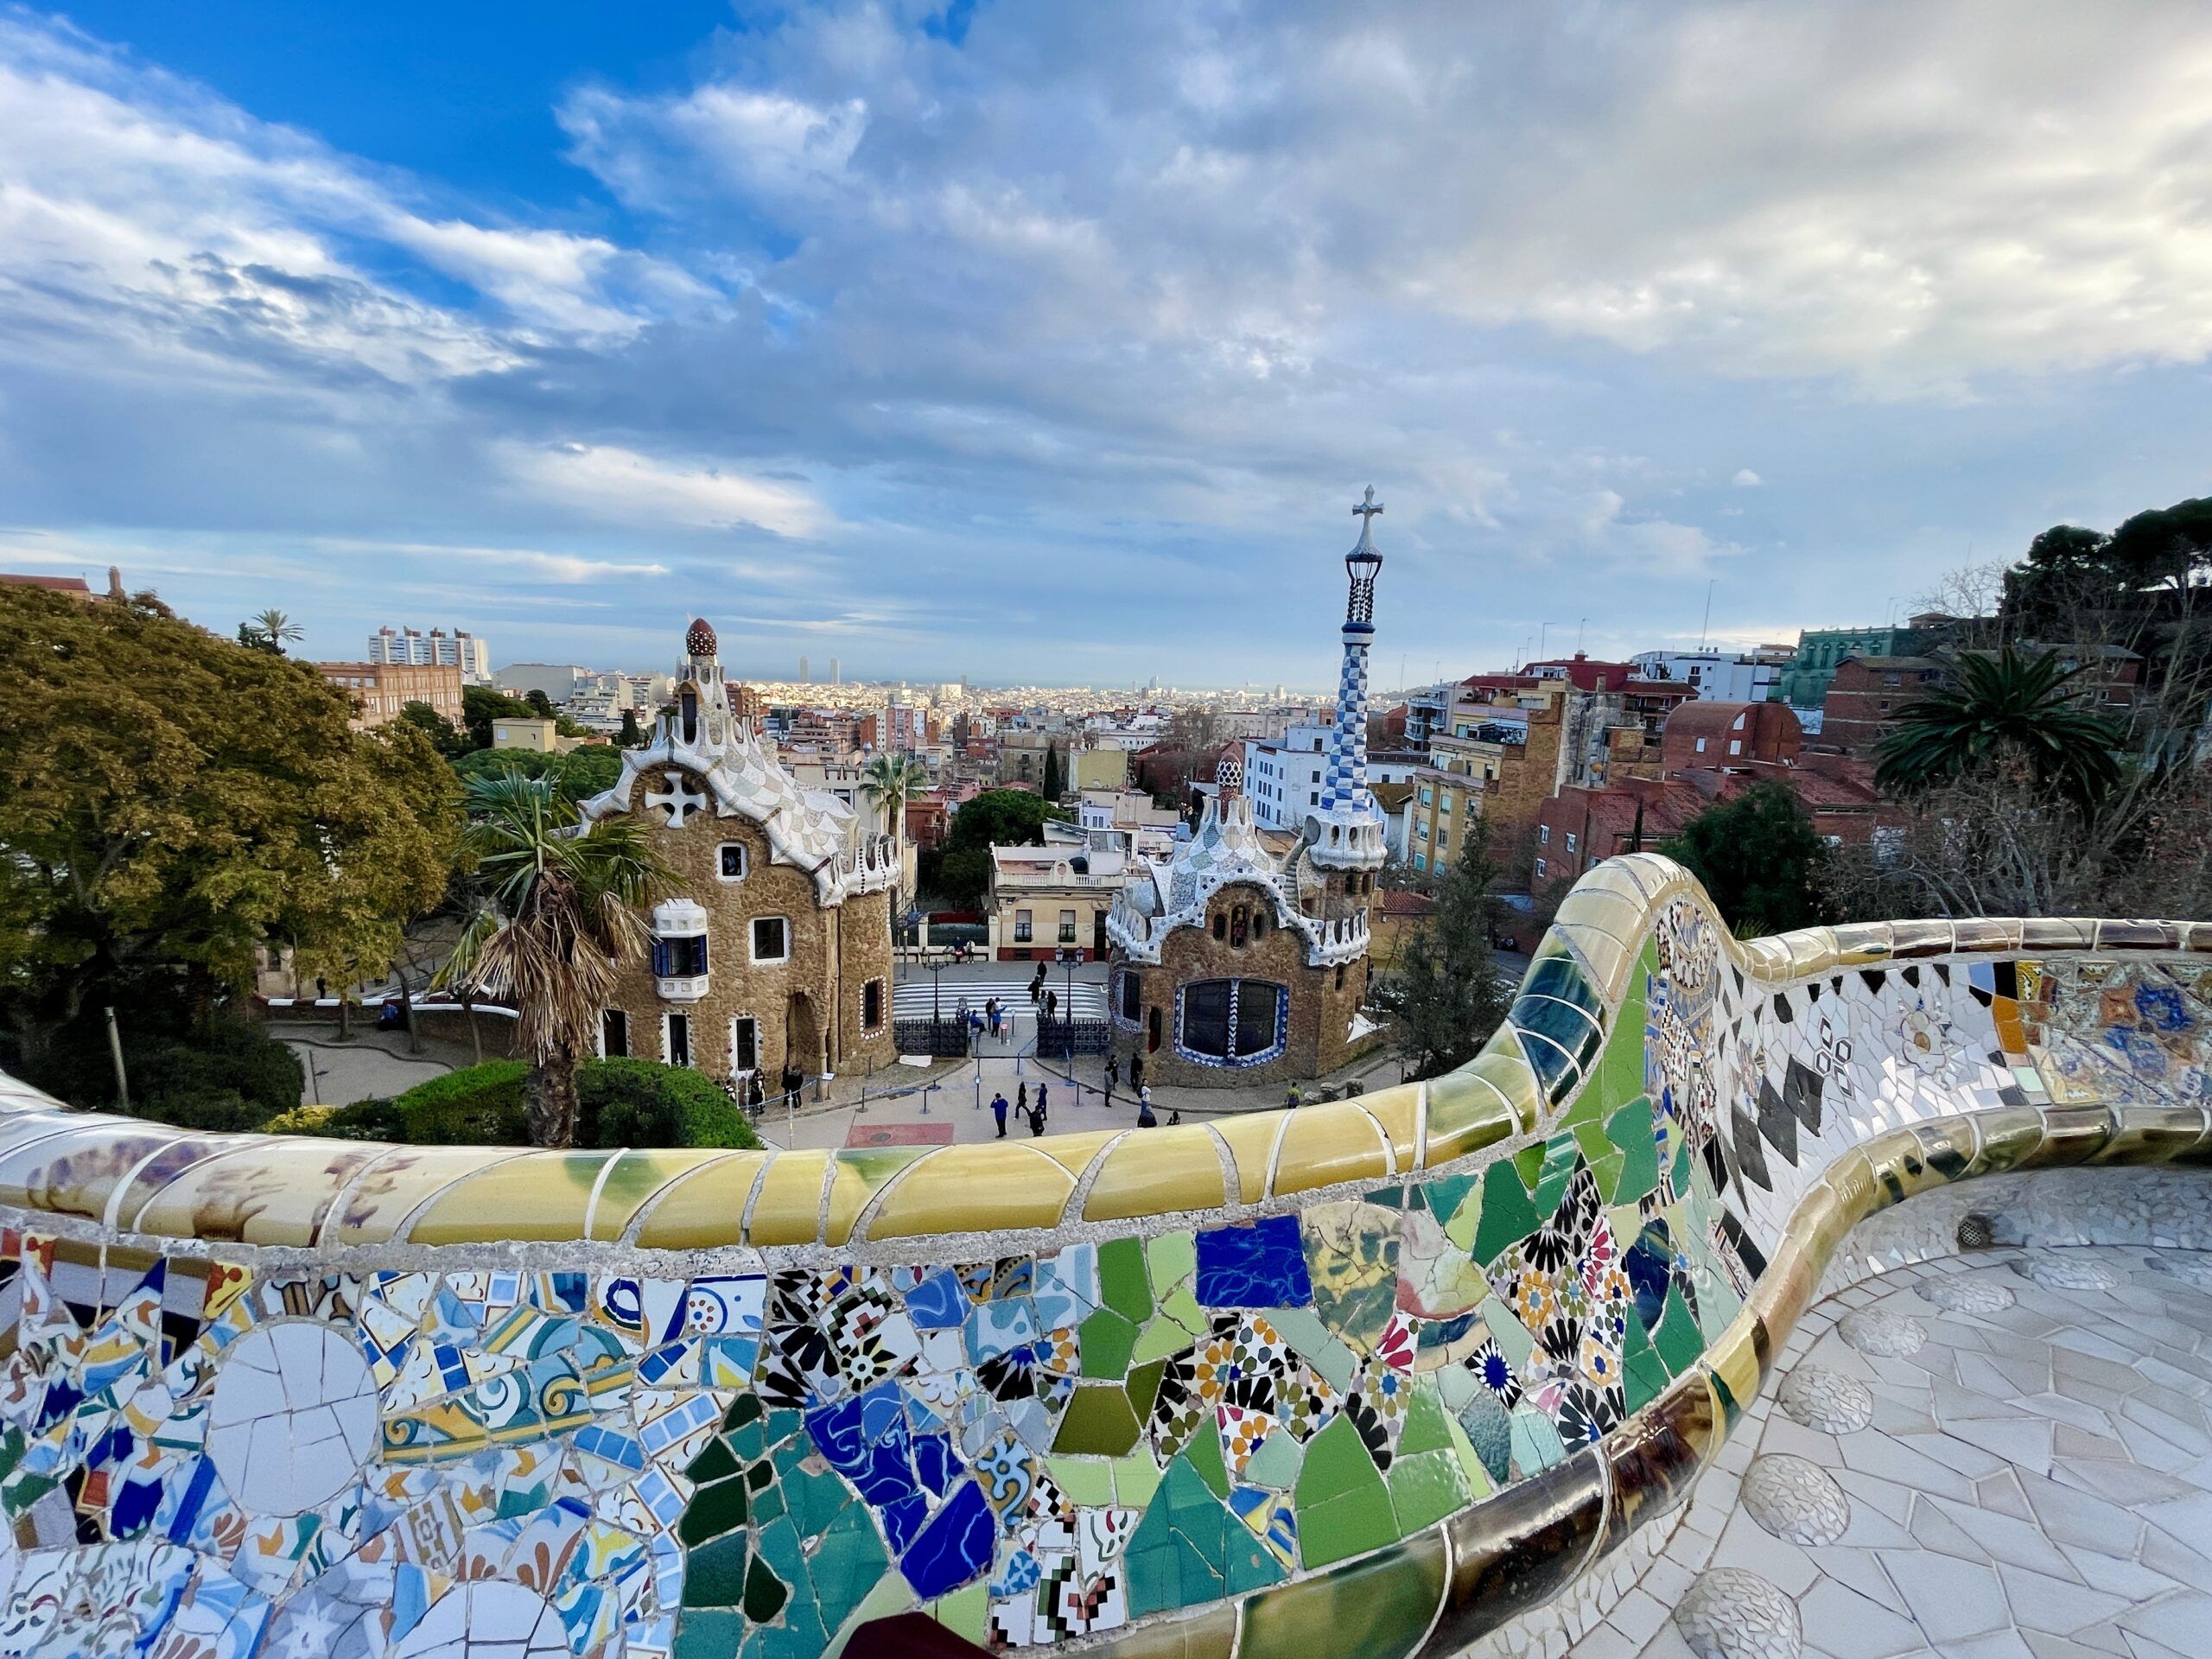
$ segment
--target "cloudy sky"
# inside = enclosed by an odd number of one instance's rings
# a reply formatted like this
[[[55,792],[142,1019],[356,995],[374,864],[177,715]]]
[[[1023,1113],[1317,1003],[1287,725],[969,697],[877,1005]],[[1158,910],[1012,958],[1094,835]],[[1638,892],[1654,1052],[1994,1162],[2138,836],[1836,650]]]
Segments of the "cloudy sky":
[[[1745,644],[1902,610],[1948,566],[2018,552],[2034,531],[2212,493],[2212,15],[2200,3],[1463,4],[993,3],[354,5],[104,0],[61,13],[0,8],[0,569],[126,574],[217,628],[271,604],[300,618],[316,656],[351,656],[381,621],[486,632],[498,657],[658,665],[695,609],[715,620],[734,671],[818,673],[1038,682],[1331,683],[1351,501],[1371,482],[1384,502],[1377,681],[1506,664],[1537,641],[1611,653],[1696,640],[1711,583],[1713,636]]]

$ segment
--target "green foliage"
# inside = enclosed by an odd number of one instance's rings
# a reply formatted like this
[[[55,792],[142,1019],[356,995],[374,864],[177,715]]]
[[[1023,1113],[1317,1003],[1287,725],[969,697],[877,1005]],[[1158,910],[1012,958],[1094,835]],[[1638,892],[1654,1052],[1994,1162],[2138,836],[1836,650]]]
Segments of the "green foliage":
[[[519,1060],[495,1060],[452,1071],[412,1087],[392,1103],[404,1128],[404,1140],[419,1144],[460,1145],[513,1145],[529,1141],[529,1118],[524,1090],[530,1068]]]
[[[2025,637],[2065,641],[2077,639],[2086,615],[2141,609],[2145,592],[2182,589],[2212,565],[2212,497],[2187,499],[2171,507],[2136,513],[2108,535],[2075,525],[2056,525],[2036,537],[2024,562],[2005,573],[2004,615]]]
[[[305,1104],[270,1119],[260,1127],[264,1133],[317,1135],[346,1140],[404,1142],[407,1138],[405,1120],[393,1100],[372,1098],[341,1107]]]
[[[295,1052],[254,1022],[224,1012],[194,1023],[175,1001],[139,996],[118,1007],[132,1114],[178,1126],[230,1131],[257,1128],[271,1116],[296,1107],[302,1092],[303,1074]],[[95,1010],[57,1035],[29,1059],[11,1054],[9,1064],[29,1082],[74,1106],[113,1109],[116,1104],[113,1072],[103,1011]]]
[[[454,762],[454,770],[465,782],[476,778],[508,777],[549,780],[560,796],[568,801],[580,801],[610,788],[621,774],[620,750],[608,745],[591,743],[563,753],[547,753],[528,750],[483,749],[467,753]]]
[[[403,705],[399,719],[423,732],[440,755],[450,760],[468,753],[468,742],[463,733],[427,703],[417,700],[410,700]]]
[[[2120,766],[2114,755],[2126,736],[2116,723],[2083,705],[2069,686],[2079,672],[2054,652],[2031,656],[2009,645],[2000,653],[1970,653],[1959,658],[1950,682],[1910,703],[1899,713],[1896,728],[1878,744],[1877,785],[1887,793],[1909,794],[2010,761],[2023,765],[2037,785],[2056,790],[2078,806],[2089,809],[2119,780]]]
[[[923,854],[918,861],[918,882],[927,891],[950,902],[972,904],[981,900],[988,891],[991,870],[988,849],[993,845],[1036,845],[1044,842],[1043,824],[1052,820],[1066,821],[1070,816],[1036,794],[1023,790],[995,790],[982,792],[957,808],[942,845]]]
[[[1041,785],[1041,798],[1049,804],[1058,804],[1065,792],[1065,783],[1062,766],[1057,745],[1048,744]]]
[[[1491,832],[1487,820],[1477,817],[1470,826],[1459,858],[1444,872],[1434,890],[1435,907],[1406,941],[1395,977],[1379,991],[1378,1001],[1395,1019],[1394,1046],[1414,1077],[1433,1077],[1469,1061],[1504,1018],[1510,998],[1499,981],[1491,942],[1499,911],[1495,889],[1500,873],[1491,853]]]
[[[493,721],[504,718],[543,718],[530,703],[487,686],[468,685],[463,688],[463,722],[471,747],[488,750],[493,743]]]
[[[538,1146],[572,1145],[577,1126],[575,1071],[589,1050],[620,964],[642,955],[647,933],[641,912],[673,882],[641,822],[621,817],[581,826],[579,812],[547,783],[508,775],[472,778],[465,801],[470,821],[463,842],[489,900],[471,920],[439,975],[440,982],[469,993],[514,998],[520,1048],[534,1059],[529,1086],[531,1138]]]
[[[125,986],[182,996],[198,1016],[213,1007],[220,987],[251,985],[257,946],[291,947],[302,972],[344,979],[388,963],[407,918],[440,902],[459,830],[455,782],[420,730],[401,721],[369,734],[348,730],[349,701],[312,668],[216,638],[146,599],[86,606],[35,589],[0,589],[0,1013],[29,1051]]]
[[[721,1085],[696,1071],[632,1058],[588,1060],[577,1068],[576,1086],[583,1140],[602,1147],[702,1147],[752,1149],[762,1145],[746,1116]]]
[[[1795,796],[1777,783],[1762,780],[1732,800],[1714,803],[1685,824],[1679,834],[1656,849],[1681,862],[1700,879],[1732,928],[1740,937],[1758,937],[1825,923],[1833,919],[1825,894],[1830,852]]]
[[[632,748],[643,747],[647,739],[635,709],[626,709],[622,711],[621,726],[617,746],[621,748]]]

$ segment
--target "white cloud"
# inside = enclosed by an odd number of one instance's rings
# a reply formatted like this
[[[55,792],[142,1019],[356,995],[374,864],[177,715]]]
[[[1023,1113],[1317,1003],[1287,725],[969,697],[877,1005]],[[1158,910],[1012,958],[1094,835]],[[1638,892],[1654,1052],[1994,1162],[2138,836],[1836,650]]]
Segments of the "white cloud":
[[[505,445],[500,454],[510,475],[532,492],[555,497],[617,521],[713,529],[752,525],[785,537],[806,538],[823,529],[827,517],[818,503],[804,490],[715,467],[675,465],[614,446],[574,444],[535,448]]]
[[[1747,467],[1738,470],[1732,477],[1732,483],[1734,486],[1741,488],[1753,488],[1761,486],[1764,481],[1758,474]]]

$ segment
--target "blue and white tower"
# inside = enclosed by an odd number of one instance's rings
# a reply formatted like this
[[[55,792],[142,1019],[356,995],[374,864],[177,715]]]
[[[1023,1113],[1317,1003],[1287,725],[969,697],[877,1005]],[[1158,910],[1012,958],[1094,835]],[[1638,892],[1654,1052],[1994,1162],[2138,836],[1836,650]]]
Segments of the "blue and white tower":
[[[1372,518],[1384,511],[1370,486],[1352,512],[1363,519],[1358,542],[1344,560],[1351,582],[1346,615],[1342,631],[1343,653],[1335,724],[1319,806],[1307,816],[1306,835],[1313,863],[1326,868],[1368,870],[1382,866],[1387,855],[1384,817],[1367,785],[1368,657],[1372,640],[1374,585],[1383,560],[1371,538]]]

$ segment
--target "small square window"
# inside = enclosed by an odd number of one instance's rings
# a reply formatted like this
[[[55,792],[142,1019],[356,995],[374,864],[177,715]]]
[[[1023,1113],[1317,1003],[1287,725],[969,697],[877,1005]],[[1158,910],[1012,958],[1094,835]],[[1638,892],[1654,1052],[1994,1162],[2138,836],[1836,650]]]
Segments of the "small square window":
[[[1063,909],[1059,912],[1058,941],[1062,944],[1073,944],[1076,939],[1076,912],[1071,909]]]
[[[1568,831],[1565,836],[1565,849],[1567,853],[1572,854],[1578,850],[1578,840],[1576,832]]]
[[[720,844],[718,851],[720,879],[726,881],[741,880],[747,873],[747,849],[741,842],[726,842]]]
[[[1548,845],[1549,841],[1550,825],[1539,825],[1539,844]]]
[[[752,924],[752,957],[754,963],[773,963],[786,960],[790,953],[788,925],[785,918],[779,917],[756,918]]]
[[[1031,941],[1033,937],[1033,913],[1028,909],[1016,910],[1014,920],[1014,938],[1016,943],[1027,943]]]
[[[1540,857],[1535,861],[1535,873],[1537,878],[1541,879],[1547,874],[1547,862],[1543,858]]]

